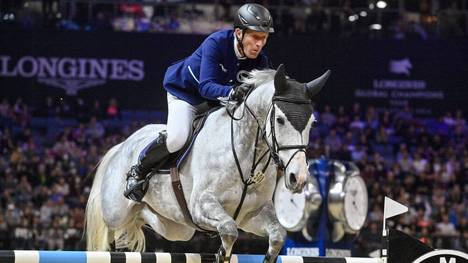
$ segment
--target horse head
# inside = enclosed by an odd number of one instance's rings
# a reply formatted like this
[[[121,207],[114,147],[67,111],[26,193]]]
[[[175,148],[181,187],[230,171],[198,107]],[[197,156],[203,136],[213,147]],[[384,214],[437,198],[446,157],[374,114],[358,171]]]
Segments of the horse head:
[[[307,83],[301,83],[293,79],[287,78],[285,74],[284,65],[280,65],[277,70],[274,77],[274,86],[275,90],[272,99],[272,106],[267,118],[266,130],[268,135],[267,139],[273,159],[280,170],[284,172],[286,188],[293,192],[301,192],[306,182],[308,174],[308,169],[306,155],[306,150],[309,140],[309,133],[315,118],[313,114],[312,100],[325,84],[331,72],[328,71],[320,77]]]

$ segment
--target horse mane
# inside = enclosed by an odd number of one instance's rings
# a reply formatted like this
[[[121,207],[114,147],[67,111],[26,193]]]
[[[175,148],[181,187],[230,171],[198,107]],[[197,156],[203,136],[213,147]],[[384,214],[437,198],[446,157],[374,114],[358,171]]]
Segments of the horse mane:
[[[271,69],[267,69],[259,70],[255,69],[249,72],[244,72],[244,74],[240,74],[239,77],[239,81],[243,83],[249,84],[253,84],[256,87],[273,80],[276,72],[276,70]]]

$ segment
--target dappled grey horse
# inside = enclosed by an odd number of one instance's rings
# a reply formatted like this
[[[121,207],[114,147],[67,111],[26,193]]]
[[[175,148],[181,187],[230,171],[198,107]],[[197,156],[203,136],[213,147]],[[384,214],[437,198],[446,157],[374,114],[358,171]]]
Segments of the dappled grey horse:
[[[170,174],[155,173],[149,182],[149,189],[142,203],[136,203],[124,198],[125,174],[136,161],[141,150],[165,129],[165,125],[147,125],[137,131],[123,142],[111,148],[101,160],[96,170],[92,188],[87,205],[86,218],[87,250],[110,250],[110,243],[115,241],[116,247],[126,247],[132,250],[140,251],[146,249],[142,226],[147,224],[167,240],[189,240],[198,228],[219,233],[222,245],[216,258],[218,263],[229,259],[233,245],[238,235],[238,228],[251,233],[269,238],[269,247],[265,257],[265,262],[274,262],[284,242],[286,231],[278,222],[272,202],[278,174],[284,174],[286,187],[293,192],[301,192],[308,175],[305,151],[314,119],[311,100],[325,84],[330,72],[308,83],[300,83],[285,76],[284,65],[275,70],[251,71],[241,80],[254,86],[237,108],[223,107],[210,114],[194,142],[190,153],[179,168],[185,199],[194,224],[186,220],[172,188]]]

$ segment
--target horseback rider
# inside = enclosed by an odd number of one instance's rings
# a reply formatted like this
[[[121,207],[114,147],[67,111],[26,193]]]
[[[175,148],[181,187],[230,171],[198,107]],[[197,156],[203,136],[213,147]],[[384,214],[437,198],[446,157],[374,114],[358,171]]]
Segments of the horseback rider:
[[[269,33],[274,33],[273,21],[269,11],[261,5],[250,3],[240,7],[234,19],[234,29],[218,31],[208,36],[192,55],[171,65],[167,70],[164,78],[163,85],[167,92],[168,109],[167,130],[167,136],[160,136],[145,147],[139,156],[138,164],[134,165],[127,174],[127,185],[124,194],[128,199],[140,202],[146,192],[144,188],[145,179],[152,169],[159,169],[170,154],[179,151],[186,143],[191,132],[193,120],[203,104],[215,102],[225,98],[236,101],[241,100],[251,87],[246,84],[236,83],[236,76],[239,71],[246,70],[270,68],[269,60],[262,50],[267,41]]]

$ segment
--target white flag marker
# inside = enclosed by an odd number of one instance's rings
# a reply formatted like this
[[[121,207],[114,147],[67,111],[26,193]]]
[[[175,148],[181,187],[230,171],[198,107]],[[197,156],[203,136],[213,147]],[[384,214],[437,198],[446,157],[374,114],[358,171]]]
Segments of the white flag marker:
[[[407,212],[409,208],[387,197],[385,197],[384,202],[384,210],[383,229],[383,235],[386,236],[386,221],[387,219]]]
[[[388,235],[386,227],[386,221],[387,219],[404,213],[408,211],[409,209],[405,206],[387,197],[385,197],[384,202],[384,212],[383,225],[382,234],[384,242],[386,243],[385,248],[382,248],[381,253],[381,258],[383,263],[387,263],[388,255],[388,239],[387,235]]]

